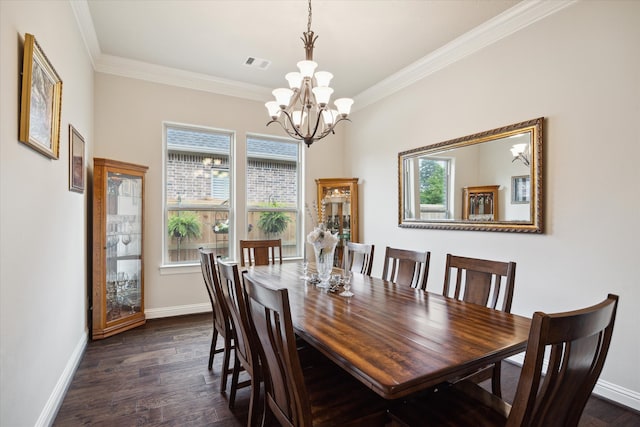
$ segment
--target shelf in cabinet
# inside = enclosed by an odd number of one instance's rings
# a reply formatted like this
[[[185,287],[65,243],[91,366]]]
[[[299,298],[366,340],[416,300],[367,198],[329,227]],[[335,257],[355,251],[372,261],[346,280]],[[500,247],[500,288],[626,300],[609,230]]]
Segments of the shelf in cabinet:
[[[116,260],[120,261],[123,260],[137,260],[141,259],[141,255],[124,255],[122,256],[118,256],[117,255]]]

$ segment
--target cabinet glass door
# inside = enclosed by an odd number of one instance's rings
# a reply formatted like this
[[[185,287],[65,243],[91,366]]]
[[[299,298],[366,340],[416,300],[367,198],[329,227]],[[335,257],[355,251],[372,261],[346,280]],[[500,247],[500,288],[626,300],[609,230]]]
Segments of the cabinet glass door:
[[[107,191],[106,204],[107,220],[106,225],[107,229],[106,270],[106,317],[107,323],[116,322],[121,319],[140,312],[142,305],[141,275],[142,257],[142,180],[141,176],[135,176],[109,171],[107,177]]]
[[[358,178],[321,178],[316,180],[317,186],[318,205],[320,210],[320,215],[327,229],[339,236],[339,242],[336,248],[334,266],[342,267],[342,256],[345,245],[347,241],[359,242],[358,231]]]

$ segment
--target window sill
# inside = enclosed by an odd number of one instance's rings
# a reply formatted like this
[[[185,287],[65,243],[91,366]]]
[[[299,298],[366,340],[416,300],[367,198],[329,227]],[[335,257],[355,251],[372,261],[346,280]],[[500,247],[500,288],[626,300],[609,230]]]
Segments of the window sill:
[[[189,274],[196,273],[201,273],[201,268],[199,263],[195,263],[191,264],[166,265],[160,265],[159,270],[161,275]]]

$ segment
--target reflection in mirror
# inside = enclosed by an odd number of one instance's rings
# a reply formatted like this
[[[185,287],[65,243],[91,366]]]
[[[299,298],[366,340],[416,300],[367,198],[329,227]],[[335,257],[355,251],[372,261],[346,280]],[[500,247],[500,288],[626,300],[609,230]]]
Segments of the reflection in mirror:
[[[524,232],[542,233],[542,129],[543,117],[481,133],[399,153],[398,159],[399,175],[399,227]]]

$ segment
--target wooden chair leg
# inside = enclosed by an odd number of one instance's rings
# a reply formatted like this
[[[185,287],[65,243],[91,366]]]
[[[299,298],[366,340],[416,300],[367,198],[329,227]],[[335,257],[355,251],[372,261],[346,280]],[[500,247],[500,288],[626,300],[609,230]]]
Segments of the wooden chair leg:
[[[226,392],[227,381],[227,377],[230,371],[229,367],[230,359],[231,348],[232,346],[230,338],[226,337],[225,336],[224,353],[223,364],[221,372],[221,383],[220,392],[222,393]]]
[[[216,350],[215,348],[217,340],[218,332],[214,326],[213,331],[213,336],[212,338],[210,352],[208,364],[208,370],[212,370],[213,363],[215,352],[216,354]]]
[[[239,377],[240,372],[241,368],[240,362],[236,356],[234,361],[234,365],[233,367],[231,383],[229,399],[229,408],[232,409],[234,408],[236,392],[238,387]]]
[[[257,381],[254,377],[251,380],[251,390],[248,415],[249,426],[253,427],[257,427],[262,421],[264,414],[258,411],[257,405],[259,404],[260,388],[260,381]]]
[[[502,397],[501,392],[501,362],[499,361],[497,362],[496,362],[493,369],[492,378],[492,393],[496,396],[500,398]]]

